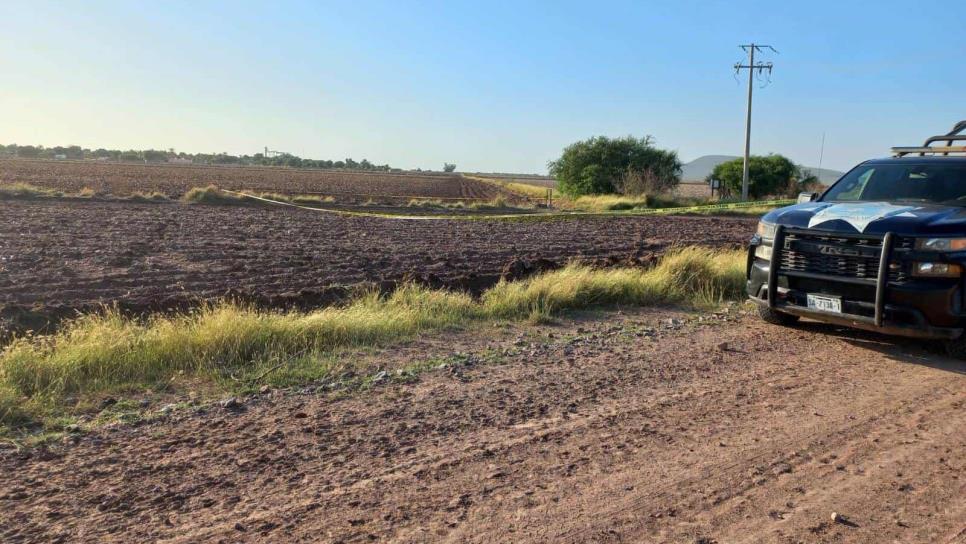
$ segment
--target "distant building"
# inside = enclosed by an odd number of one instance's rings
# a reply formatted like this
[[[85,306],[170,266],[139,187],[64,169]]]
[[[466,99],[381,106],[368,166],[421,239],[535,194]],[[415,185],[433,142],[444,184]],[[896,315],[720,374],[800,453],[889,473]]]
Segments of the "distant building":
[[[171,157],[166,160],[170,164],[191,164],[193,163],[192,159],[188,158],[178,157]]]
[[[57,160],[65,160],[67,159],[67,155],[65,154],[55,154],[54,158]]]

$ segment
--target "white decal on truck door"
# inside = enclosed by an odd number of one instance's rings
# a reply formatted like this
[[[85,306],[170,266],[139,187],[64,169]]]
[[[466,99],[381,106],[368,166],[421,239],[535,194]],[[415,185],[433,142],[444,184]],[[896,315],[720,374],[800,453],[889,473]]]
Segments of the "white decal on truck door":
[[[808,224],[809,228],[822,223],[833,220],[841,220],[847,222],[860,232],[864,231],[871,222],[888,217],[906,213],[916,208],[909,206],[900,206],[889,204],[867,203],[859,204],[837,204],[824,209],[814,214],[810,219]]]

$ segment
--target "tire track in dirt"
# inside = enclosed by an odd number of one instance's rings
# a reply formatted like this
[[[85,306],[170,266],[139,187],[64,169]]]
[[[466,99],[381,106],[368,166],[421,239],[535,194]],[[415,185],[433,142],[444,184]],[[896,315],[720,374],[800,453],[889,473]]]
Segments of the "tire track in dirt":
[[[621,541],[638,531],[648,534],[647,523],[641,523],[639,519],[651,517],[654,504],[680,494],[690,495],[687,499],[676,503],[672,510],[701,511],[699,517],[704,524],[711,524],[730,510],[748,511],[746,501],[756,488],[767,485],[784,474],[795,474],[788,478],[795,482],[809,480],[796,474],[815,462],[824,452],[845,449],[852,446],[856,436],[863,438],[879,424],[897,416],[903,410],[892,408],[845,427],[821,428],[796,439],[786,439],[759,449],[752,455],[742,457],[725,464],[702,465],[682,467],[670,480],[630,499],[615,499],[598,513],[603,522],[549,537],[552,541]],[[906,400],[911,403],[922,403],[933,408],[944,402],[946,415],[955,415],[955,410],[948,409],[957,402],[950,398],[950,390],[939,394],[931,392]],[[754,534],[755,528],[741,528],[715,537],[723,542],[760,541],[761,535],[749,538],[748,534]],[[831,532],[834,524],[823,521],[804,528],[813,533]],[[868,511],[873,509],[850,498],[842,505],[853,511]],[[660,539],[700,538],[700,530],[688,534],[660,535]],[[947,423],[943,439],[954,438],[953,428],[961,423]],[[806,496],[803,486],[789,486],[794,492],[787,492],[787,496]],[[837,462],[855,464],[862,460],[856,457],[847,458],[832,455]],[[741,472],[740,467],[752,467],[758,478],[752,479]],[[789,512],[770,510],[767,514],[776,519]],[[704,483],[722,478],[726,479],[710,489]],[[822,520],[822,512],[818,511],[815,519]],[[801,510],[801,505],[787,507]],[[616,531],[614,527],[623,526],[621,531]],[[826,494],[830,491],[823,488],[822,493]]]

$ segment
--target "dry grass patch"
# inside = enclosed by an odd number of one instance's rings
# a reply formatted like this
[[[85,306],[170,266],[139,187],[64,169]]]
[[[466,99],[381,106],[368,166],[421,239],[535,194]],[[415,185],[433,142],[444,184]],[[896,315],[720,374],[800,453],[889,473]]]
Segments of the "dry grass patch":
[[[23,199],[52,198],[63,197],[64,193],[60,191],[38,187],[27,183],[17,182],[12,183],[0,184],[0,199]]]
[[[561,311],[600,305],[621,304],[643,306],[672,303],[687,304],[703,307],[712,306],[724,300],[740,298],[744,284],[745,257],[743,252],[717,252],[702,248],[686,248],[668,254],[653,268],[645,270],[633,268],[595,269],[586,266],[574,265],[521,282],[503,282],[485,293],[482,301],[490,317],[519,318],[549,317]]]
[[[325,203],[332,203],[336,201],[335,197],[331,196],[311,195],[298,195],[291,197],[291,202],[302,205],[319,205]]]
[[[108,392],[140,391],[174,387],[178,380],[207,383],[222,391],[250,387],[261,381],[290,384],[331,378],[334,354],[347,348],[384,346],[430,331],[438,331],[486,320],[542,320],[566,310],[613,304],[646,305],[671,303],[704,306],[740,297],[744,279],[744,252],[720,252],[690,247],[668,254],[652,269],[597,269],[576,265],[522,281],[500,283],[476,300],[466,294],[406,285],[385,296],[370,291],[347,305],[310,312],[272,312],[224,303],[181,315],[159,315],[143,320],[130,319],[111,309],[78,318],[53,335],[17,338],[0,352],[0,433],[25,426],[29,422],[48,423],[73,410],[70,400]],[[340,361],[340,370],[353,362]]]
[[[621,211],[708,205],[714,202],[707,199],[677,197],[665,194],[655,195],[643,195],[631,196],[611,194],[612,195],[591,195],[578,197],[566,202],[568,206],[578,210],[598,212],[607,211]]]
[[[437,209],[464,210],[531,210],[533,207],[516,205],[510,203],[502,195],[494,198],[488,201],[465,201],[461,200],[449,201],[444,201],[440,199],[410,199],[407,204],[407,207]]]
[[[247,204],[253,202],[253,200],[244,195],[239,195],[223,191],[215,185],[209,185],[205,187],[196,187],[189,190],[182,196],[181,200],[188,203],[195,204],[222,205],[234,205]]]

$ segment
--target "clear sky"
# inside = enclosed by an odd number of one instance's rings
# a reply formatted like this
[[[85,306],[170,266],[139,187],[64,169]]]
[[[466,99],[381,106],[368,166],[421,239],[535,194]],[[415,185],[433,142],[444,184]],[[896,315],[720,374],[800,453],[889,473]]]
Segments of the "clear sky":
[[[753,41],[775,45],[781,54],[767,56],[776,66],[769,85],[756,89],[753,153],[780,152],[803,164],[818,166],[822,132],[827,133],[823,166],[845,170],[861,159],[885,155],[890,145],[912,145],[966,117],[966,5],[961,3],[809,1],[537,2],[387,1],[383,2],[5,2],[0,24],[0,143],[120,148],[171,148],[194,152],[256,153],[265,146],[312,158],[355,158],[406,168],[440,168],[445,160],[466,171],[542,172],[567,143],[595,135],[655,135],[659,146],[677,150],[685,161],[706,154],[741,154],[746,84],[735,80],[732,65],[744,55],[736,45]]]

